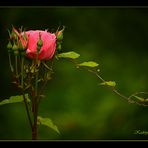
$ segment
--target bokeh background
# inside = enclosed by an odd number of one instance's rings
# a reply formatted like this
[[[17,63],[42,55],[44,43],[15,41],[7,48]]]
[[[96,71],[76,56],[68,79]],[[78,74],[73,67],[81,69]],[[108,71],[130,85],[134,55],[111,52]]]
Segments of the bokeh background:
[[[9,68],[7,51],[6,46],[8,42],[8,34],[7,29],[11,29],[11,24],[18,28],[22,26],[26,28],[26,30],[37,29],[43,30],[48,29],[49,31],[57,29],[59,25],[66,25],[62,47],[63,52],[72,50],[81,54],[80,62],[92,60],[98,62],[101,76],[106,80],[111,80],[116,81],[118,90],[128,96],[137,91],[148,91],[148,10],[147,8],[105,7],[107,8],[99,7],[1,7],[0,10],[0,93],[0,100],[6,99],[13,95],[17,95],[17,92],[11,83],[11,73]],[[77,69],[70,63],[65,60],[60,60],[55,63],[53,79],[48,84],[45,90],[46,98],[40,103],[39,113],[41,116],[51,118],[58,127],[61,133],[60,135],[44,126],[39,126],[39,139],[62,140],[119,140],[148,139],[148,135],[134,134],[135,130],[139,130],[148,132],[148,107],[139,106],[134,104],[130,104],[115,94],[107,88],[99,86],[100,81],[93,75],[83,70]],[[20,103],[0,106],[0,140],[14,140],[31,139],[31,133],[26,114],[24,104]]]

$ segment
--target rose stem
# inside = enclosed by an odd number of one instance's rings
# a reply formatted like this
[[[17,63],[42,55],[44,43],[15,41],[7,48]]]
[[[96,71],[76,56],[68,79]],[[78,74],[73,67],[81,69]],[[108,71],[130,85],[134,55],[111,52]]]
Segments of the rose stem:
[[[17,79],[18,77],[18,70],[17,59],[17,55],[15,55],[15,62],[16,74]]]
[[[22,58],[21,63],[21,84],[23,97],[24,101],[27,114],[29,121],[29,123],[32,129],[32,122],[29,110],[27,100],[25,96],[24,89],[24,58],[22,55],[22,57],[21,60]]]
[[[33,109],[34,120],[34,124],[32,128],[32,140],[37,140],[37,122],[38,108],[38,101],[37,103],[38,99],[38,71],[36,72],[35,70],[36,75],[35,76],[35,95],[33,100],[33,104],[34,110]],[[36,63],[36,67],[38,63],[38,54],[37,52]]]
[[[24,73],[24,57],[22,56],[21,69],[21,85],[23,89],[23,85]]]
[[[13,71],[13,67],[11,61],[11,55],[9,51],[8,55],[10,68],[11,70],[12,73]]]

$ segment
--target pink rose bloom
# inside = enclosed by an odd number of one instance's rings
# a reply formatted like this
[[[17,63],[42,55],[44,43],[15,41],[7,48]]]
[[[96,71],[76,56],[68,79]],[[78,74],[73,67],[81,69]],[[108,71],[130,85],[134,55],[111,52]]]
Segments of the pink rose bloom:
[[[22,42],[21,43],[24,49],[26,49],[26,55],[27,57],[32,59],[36,59],[37,53],[37,43],[39,40],[40,39],[42,40],[43,44],[39,52],[38,57],[39,60],[48,60],[52,58],[55,52],[56,46],[56,35],[48,32],[47,31],[37,30],[34,31],[34,30],[27,31],[20,33],[13,27],[13,32],[14,32],[18,35],[19,39],[18,43]]]
[[[41,35],[41,39],[43,43],[43,44],[39,52],[38,59],[41,60],[48,60],[52,58],[55,52],[56,46],[56,38],[55,34],[50,33],[46,31],[36,30],[37,31],[29,30],[31,31],[26,31],[25,33],[27,36],[27,42],[28,44],[26,52],[26,56],[29,58],[35,59],[37,55],[37,43],[39,39],[39,34]]]

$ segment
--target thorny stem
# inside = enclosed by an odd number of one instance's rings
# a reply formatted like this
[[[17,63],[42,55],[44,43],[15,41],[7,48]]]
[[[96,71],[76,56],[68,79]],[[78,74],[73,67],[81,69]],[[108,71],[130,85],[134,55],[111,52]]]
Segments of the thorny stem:
[[[38,91],[38,72],[37,70],[35,77],[35,95],[33,99],[33,103],[34,111],[33,109],[34,120],[34,124],[32,128],[32,140],[36,140],[37,138],[37,122],[38,110],[38,106],[40,102],[40,96],[42,92],[43,91],[46,84],[48,80],[47,78],[45,79],[43,84],[39,92]],[[52,66],[51,68],[46,65],[47,64],[43,62],[44,67],[49,70],[52,71]],[[38,63],[38,56],[36,59],[36,66]]]
[[[38,109],[38,70],[36,71],[36,69],[35,68],[35,73],[36,73],[35,76],[35,94],[33,98],[33,102],[32,103],[34,108],[33,113],[34,119],[34,123],[32,129],[32,140],[37,140],[37,123]],[[35,64],[36,62],[35,67],[36,68],[36,67],[38,64],[38,55],[37,53]]]

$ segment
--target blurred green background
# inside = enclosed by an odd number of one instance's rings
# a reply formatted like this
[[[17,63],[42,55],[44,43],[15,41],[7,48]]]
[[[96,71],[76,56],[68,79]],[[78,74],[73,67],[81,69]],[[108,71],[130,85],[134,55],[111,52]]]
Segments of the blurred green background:
[[[10,82],[12,81],[8,61],[8,56],[6,46],[8,42],[8,34],[7,29],[11,29],[12,24],[18,28],[22,26],[29,30],[33,29],[34,30],[38,29],[42,30],[49,29],[49,31],[57,29],[59,25],[65,25],[66,27],[64,34],[63,48],[63,52],[70,51],[72,50],[81,54],[81,58],[79,58],[79,62],[92,60],[98,62],[101,76],[106,80],[112,80],[116,81],[118,90],[128,96],[135,92],[142,91],[148,91],[148,68],[148,8],[124,8],[109,7],[105,8],[101,7],[19,7],[1,7],[0,10],[0,72],[0,100],[8,98],[12,95],[17,95],[17,91]],[[58,127],[61,133],[60,135],[49,129],[43,126],[39,126],[39,139],[62,140],[117,140],[121,139],[125,140],[134,139],[148,139],[148,135],[134,134],[135,130],[148,131],[148,107],[139,106],[134,104],[130,104],[115,94],[110,90],[104,87],[98,85],[100,81],[93,75],[83,70],[77,69],[70,63],[65,60],[60,60],[55,63],[53,79],[48,84],[45,91],[46,97],[40,104],[39,112],[41,116],[51,118]],[[16,140],[31,139],[31,133],[26,114],[24,104],[17,103],[8,105],[0,106],[0,140],[8,139]]]

